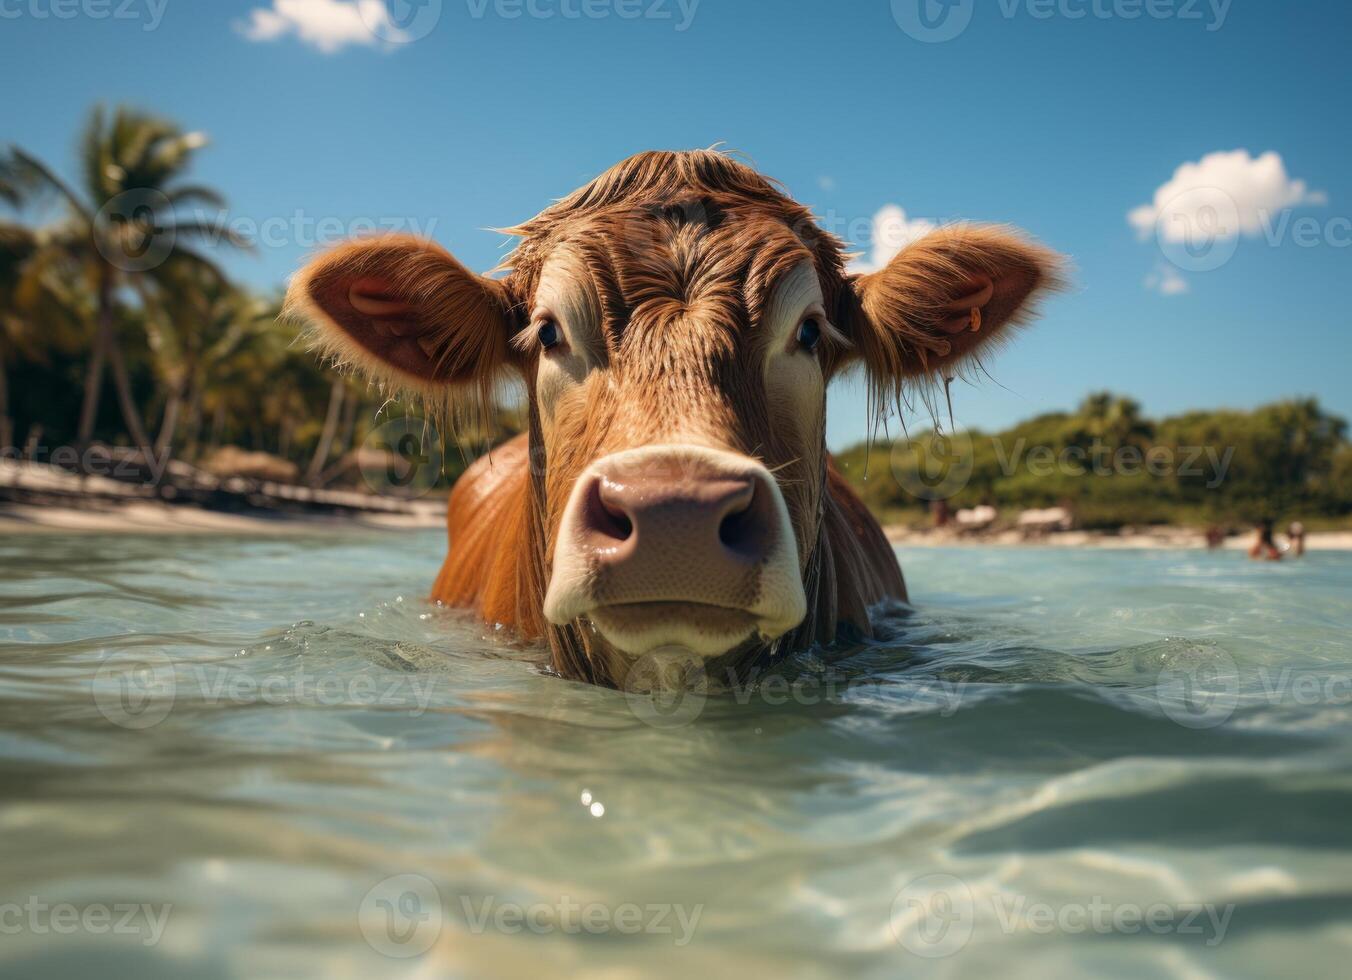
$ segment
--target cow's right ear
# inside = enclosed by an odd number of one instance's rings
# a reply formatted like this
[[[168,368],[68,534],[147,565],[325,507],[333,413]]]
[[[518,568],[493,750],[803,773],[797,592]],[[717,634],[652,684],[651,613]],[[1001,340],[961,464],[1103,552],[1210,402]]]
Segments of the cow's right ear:
[[[446,386],[489,386],[507,362],[511,325],[509,296],[501,282],[472,273],[439,245],[410,236],[392,236],[344,244],[315,260],[294,278],[286,298],[286,315],[308,323],[317,347],[341,362],[355,366],[373,378],[429,393],[438,393]]]

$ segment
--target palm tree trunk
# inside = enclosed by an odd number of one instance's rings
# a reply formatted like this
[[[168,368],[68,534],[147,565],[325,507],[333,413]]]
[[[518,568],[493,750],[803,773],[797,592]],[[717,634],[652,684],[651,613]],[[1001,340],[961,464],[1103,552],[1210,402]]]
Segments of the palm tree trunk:
[[[325,422],[318,445],[307,474],[307,481],[313,485],[319,480],[331,451],[332,446],[337,430],[345,389],[342,378],[335,378],[332,384]]]
[[[86,370],[83,399],[77,434],[77,446],[82,451],[88,447],[92,440],[102,388],[108,332],[111,324],[111,317],[101,310],[99,314],[89,363]]]
[[[14,427],[13,420],[9,414],[9,404],[7,370],[6,365],[0,360],[0,454],[9,454],[14,448]]]
[[[278,456],[285,458],[289,457],[292,436],[294,429],[294,418],[288,413],[284,413],[279,429],[278,446]]]
[[[224,405],[218,404],[213,411],[213,415],[209,438],[209,448],[214,449],[221,447],[223,437],[225,418]]]
[[[188,433],[185,443],[187,458],[194,460],[198,457],[203,416],[202,395],[202,388],[200,384],[193,384],[189,398],[188,425]]]
[[[154,460],[157,465],[164,465],[170,457],[177,428],[183,400],[182,386],[176,386],[170,391],[166,404],[160,430],[154,446]]]
[[[111,272],[105,268],[99,271],[97,328],[94,348],[86,379],[85,390],[77,441],[81,447],[86,447],[92,439],[101,387],[105,358],[112,374],[119,405],[128,434],[137,448],[144,453],[149,451],[150,445],[131,391],[126,366],[114,335],[113,285]]]
[[[356,424],[356,416],[359,398],[351,396],[350,391],[344,402],[340,432],[337,443],[341,455],[354,447],[353,442]]]
[[[129,436],[136,447],[144,453],[151,451],[151,443],[148,437],[132,392],[128,373],[122,352],[114,338],[108,346],[108,361],[122,415]]]

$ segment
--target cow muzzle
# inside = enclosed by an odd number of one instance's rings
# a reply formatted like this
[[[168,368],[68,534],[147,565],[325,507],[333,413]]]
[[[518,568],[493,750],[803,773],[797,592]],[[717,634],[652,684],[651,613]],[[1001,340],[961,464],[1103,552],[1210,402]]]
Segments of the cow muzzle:
[[[704,657],[722,656],[752,639],[771,641],[800,624],[807,610],[795,538],[784,499],[774,478],[758,461],[737,454],[689,445],[659,445],[609,455],[588,467],[576,483],[562,517],[544,609],[547,619],[560,626],[582,618],[589,620],[613,648],[634,658],[669,647]]]

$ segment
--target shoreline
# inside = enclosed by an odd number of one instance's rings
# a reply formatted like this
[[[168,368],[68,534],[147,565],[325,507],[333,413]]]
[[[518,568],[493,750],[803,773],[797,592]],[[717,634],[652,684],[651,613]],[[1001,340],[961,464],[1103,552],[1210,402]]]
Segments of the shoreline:
[[[1125,529],[1120,532],[1088,531],[1065,531],[1030,537],[1017,530],[1009,530],[985,533],[966,533],[945,529],[917,529],[903,525],[884,526],[884,533],[894,546],[913,547],[1010,547],[1127,550],[1157,549],[1207,551],[1204,529],[1179,526],[1161,526]],[[1352,531],[1307,532],[1306,551],[1352,551]],[[1246,533],[1227,537],[1218,551],[1247,551],[1254,535]]]
[[[173,534],[276,536],[317,533],[435,530],[445,533],[445,500],[405,501],[399,511],[334,514],[259,510],[248,512],[218,511],[190,504],[142,499],[116,502],[88,500],[77,503],[23,503],[0,501],[0,534]],[[1169,526],[1129,529],[1119,533],[1095,531],[1066,531],[1029,538],[1017,530],[979,534],[889,525],[883,531],[893,546],[920,548],[1013,547],[1118,550],[1207,550],[1202,529]],[[1352,531],[1310,532],[1307,536],[1307,551],[1352,551]],[[1220,550],[1243,551],[1250,545],[1250,534],[1229,537]]]
[[[435,501],[413,506],[401,513],[321,514],[258,511],[243,513],[216,511],[196,506],[155,501],[141,501],[102,507],[79,507],[45,504],[20,504],[0,503],[0,534],[114,534],[175,535],[179,534],[281,536],[303,533],[339,533],[348,531],[415,530],[445,530],[445,502]]]
[[[235,534],[261,536],[314,532],[330,533],[354,530],[409,530],[445,527],[446,500],[438,496],[407,500],[333,489],[320,489],[238,477],[217,478],[183,465],[162,484],[118,479],[96,474],[78,474],[45,464],[0,459],[0,534],[74,533],[125,534]]]

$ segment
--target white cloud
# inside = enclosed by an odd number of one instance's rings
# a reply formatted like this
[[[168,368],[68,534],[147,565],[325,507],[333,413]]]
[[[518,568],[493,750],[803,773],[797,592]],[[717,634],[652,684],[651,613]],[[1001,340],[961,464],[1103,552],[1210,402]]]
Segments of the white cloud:
[[[1199,161],[1183,163],[1169,180],[1155,192],[1152,203],[1139,206],[1130,212],[1127,219],[1143,240],[1157,233],[1163,243],[1183,243],[1202,236],[1211,241],[1258,236],[1280,211],[1296,206],[1327,204],[1327,195],[1310,190],[1305,181],[1291,179],[1280,154],[1270,151],[1255,158],[1243,149],[1208,154]]]
[[[1144,284],[1147,289],[1158,292],[1165,296],[1174,296],[1183,294],[1188,292],[1190,288],[1189,283],[1176,268],[1166,264],[1161,264],[1146,279]]]
[[[922,218],[910,219],[899,205],[886,204],[872,218],[871,250],[868,256],[859,258],[850,263],[849,271],[857,273],[868,273],[882,268],[907,245],[937,229],[937,224]]]
[[[292,34],[326,54],[332,54],[349,45],[373,46],[389,40],[401,40],[399,29],[391,22],[385,0],[273,0],[271,8],[262,7],[251,10],[248,20],[236,24],[237,30],[250,41],[267,42]]]

